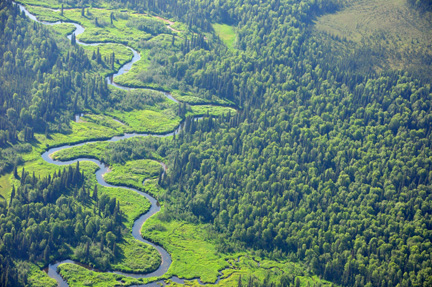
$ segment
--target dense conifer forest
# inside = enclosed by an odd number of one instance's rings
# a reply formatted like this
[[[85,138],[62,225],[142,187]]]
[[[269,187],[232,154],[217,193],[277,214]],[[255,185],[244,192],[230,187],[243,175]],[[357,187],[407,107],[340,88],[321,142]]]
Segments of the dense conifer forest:
[[[210,1],[204,0],[108,0],[60,1],[35,1],[66,11],[74,8],[98,29],[120,26],[119,21],[124,19],[126,27],[146,33],[151,40],[100,41],[127,43],[140,51],[142,58],[148,57],[147,66],[133,78],[135,87],[154,87],[192,100],[170,105],[159,93],[140,90],[124,91],[108,86],[105,76],[113,73],[121,55],[97,49],[90,52],[83,47],[41,24],[31,21],[10,1],[0,2],[0,174],[10,177],[11,191],[0,204],[0,286],[19,286],[29,284],[28,261],[41,267],[62,259],[79,258],[81,263],[108,271],[126,254],[117,250],[117,244],[125,244],[133,222],[140,214],[131,210],[124,196],[98,190],[93,173],[85,174],[79,164],[35,174],[32,161],[51,146],[102,139],[134,130],[130,112],[146,110],[168,114],[185,125],[182,131],[170,137],[144,137],[111,142],[97,142],[60,152],[57,156],[63,160],[80,157],[95,158],[111,166],[116,177],[110,183],[133,187],[152,194],[162,206],[147,236],[171,252],[173,243],[153,236],[168,230],[174,224],[204,230],[219,255],[240,254],[280,262],[300,264],[302,272],[269,272],[260,277],[248,271],[230,274],[220,286],[297,286],[315,285],[300,276],[317,276],[317,286],[328,283],[343,286],[432,286],[432,97],[430,76],[421,76],[422,71],[392,68],[391,64],[376,63],[372,60],[384,56],[383,51],[373,48],[359,50],[341,49],[336,53],[329,40],[351,47],[348,40],[318,32],[313,28],[319,16],[339,12],[353,3],[349,0],[275,0],[271,1],[239,0]],[[430,18],[431,1],[406,1],[407,8]],[[214,107],[228,106],[233,109],[216,114],[207,111],[196,121],[198,103],[210,103]],[[235,42],[231,47],[215,29],[215,22],[235,30]],[[75,113],[82,111],[94,116],[83,119],[90,128],[80,135],[80,124],[73,121]],[[183,24],[173,28],[151,18],[132,18],[134,14],[163,17]],[[109,9],[109,18],[93,17],[90,9]],[[155,160],[155,169],[142,171],[142,160]],[[425,52],[422,58],[426,67],[432,65],[432,57]],[[116,283],[128,285],[139,283],[117,279]],[[138,124],[161,121],[150,117]],[[128,121],[117,123],[122,112]],[[70,136],[65,141],[58,133]],[[172,131],[171,126],[159,133]]]

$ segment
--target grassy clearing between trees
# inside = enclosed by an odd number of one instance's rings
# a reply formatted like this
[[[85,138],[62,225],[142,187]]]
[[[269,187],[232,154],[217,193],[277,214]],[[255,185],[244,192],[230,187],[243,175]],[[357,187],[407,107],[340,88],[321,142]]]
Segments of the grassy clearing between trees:
[[[111,265],[111,270],[118,270],[126,272],[137,273],[147,273],[151,272],[155,270],[160,266],[161,262],[161,258],[157,250],[151,246],[138,241],[129,234],[125,236],[125,242],[118,244],[122,254],[118,259],[117,257],[117,262]]]
[[[64,38],[65,38],[73,32],[76,28],[75,26],[69,23],[64,23],[60,25],[58,25],[46,26],[50,29],[56,33],[54,34],[56,34]]]
[[[10,197],[10,194],[12,190],[11,181],[12,174],[10,173],[9,173],[2,175],[0,178],[0,195],[2,198],[3,199],[8,201]]]
[[[144,190],[143,181],[147,179],[154,179],[158,177],[162,168],[160,163],[152,160],[144,159],[143,160],[129,161],[123,165],[117,164],[112,165],[111,172],[107,173],[103,178],[109,183],[115,185],[119,185],[121,184],[133,187],[139,190]]]
[[[172,260],[172,264],[166,276],[176,275],[182,278],[192,279],[199,276],[203,282],[212,283],[216,281],[218,275],[218,271],[230,266],[226,258],[217,252],[215,244],[204,240],[208,236],[206,230],[194,225],[176,221],[161,222],[155,215],[144,224],[142,231],[144,237],[163,246],[171,256]]]
[[[116,118],[130,126],[135,132],[143,132],[156,133],[160,134],[169,132],[175,130],[180,123],[181,122],[181,118],[177,116],[175,111],[170,109],[163,110],[136,110],[129,112],[116,111],[108,113],[112,116]]]
[[[212,26],[216,33],[225,44],[230,50],[233,50],[235,46],[236,36],[235,30],[232,26],[225,24],[214,23]]]
[[[194,96],[193,97],[193,93],[189,92],[188,93],[182,92],[178,90],[174,90],[173,92],[172,90],[172,96],[179,101],[193,105],[197,105],[212,104],[212,103],[230,106],[228,105],[233,105],[235,104],[227,100],[218,98],[219,97],[215,96],[214,95],[212,99],[207,99]]]
[[[88,157],[100,159],[102,158],[105,152],[107,146],[110,142],[97,142],[95,143],[90,143],[80,146],[72,148],[59,151],[53,154],[53,158],[56,160],[65,161],[73,159],[80,157]]]
[[[225,114],[231,113],[233,116],[236,112],[236,110],[232,108],[224,107],[220,106],[202,105],[194,105],[189,108],[193,111],[186,115],[194,115],[196,116],[201,115],[205,115],[207,114],[215,116],[221,116]]]

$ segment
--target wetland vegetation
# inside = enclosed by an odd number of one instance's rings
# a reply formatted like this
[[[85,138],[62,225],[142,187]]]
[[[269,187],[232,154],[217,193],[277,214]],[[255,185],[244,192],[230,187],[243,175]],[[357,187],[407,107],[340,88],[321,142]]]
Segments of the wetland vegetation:
[[[19,2],[42,23],[30,19],[10,0],[0,2],[0,286],[56,286],[57,282],[42,270],[60,261],[57,271],[69,286],[130,286],[164,281],[175,286],[205,283],[226,286],[432,286],[432,217],[432,131],[431,48],[431,1],[342,0],[260,1],[225,0],[221,1],[165,0],[161,1],[111,0],[24,0]],[[83,158],[76,164],[61,166],[61,162]],[[45,151],[58,146],[60,151],[48,155]],[[72,35],[78,25],[85,30]],[[144,218],[147,211],[155,215]]]

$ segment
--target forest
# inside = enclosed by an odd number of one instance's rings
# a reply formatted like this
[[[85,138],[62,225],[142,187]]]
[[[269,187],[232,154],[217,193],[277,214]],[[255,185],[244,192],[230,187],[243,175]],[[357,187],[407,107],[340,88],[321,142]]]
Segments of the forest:
[[[156,198],[160,212],[146,221],[139,232],[144,238],[166,249],[172,259],[171,268],[153,280],[170,280],[175,276],[189,280],[191,285],[197,285],[196,278],[223,286],[432,286],[432,101],[431,78],[425,72],[432,64],[430,43],[399,38],[408,52],[379,48],[383,42],[392,47],[392,37],[378,34],[356,41],[314,28],[321,17],[349,10],[354,0],[277,0],[265,2],[252,0],[165,0],[159,1],[113,0],[35,0],[22,2],[42,20],[80,23],[87,29],[82,35],[65,38],[70,31],[60,25],[47,26],[30,20],[10,1],[0,2],[0,178],[2,200],[0,204],[0,286],[42,286],[48,275],[39,271],[51,263],[70,258],[97,270],[154,271],[161,260],[156,250],[133,242],[130,233],[136,219],[150,208],[150,204],[123,191],[102,187],[94,178],[95,167],[81,162],[64,167],[52,167],[40,159],[42,153],[51,147],[73,146],[54,153],[53,159],[63,161],[84,158],[97,159],[111,167],[104,178],[110,185],[133,187]],[[91,271],[71,264],[61,264],[60,273],[70,286],[107,286],[143,284],[156,281]],[[430,1],[404,1],[404,10],[424,17],[430,24],[417,34],[430,38],[432,16]],[[141,58],[128,72],[117,77],[116,82],[133,90],[111,87],[106,79],[132,58],[130,50],[112,43],[122,44],[137,50]],[[423,59],[423,66],[417,70],[391,63],[395,60]],[[159,135],[103,141],[115,136],[140,132]],[[77,40],[105,43],[95,47],[78,45]],[[84,114],[76,123],[73,117],[78,113]],[[167,101],[167,91],[176,101]],[[369,44],[368,39],[376,39],[377,45]],[[169,134],[180,124],[179,132]],[[207,262],[197,266],[190,262]]]

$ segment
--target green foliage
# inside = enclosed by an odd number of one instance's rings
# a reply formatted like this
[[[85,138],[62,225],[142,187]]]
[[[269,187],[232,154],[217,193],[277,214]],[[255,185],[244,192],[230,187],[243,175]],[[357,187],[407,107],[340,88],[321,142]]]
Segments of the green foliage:
[[[162,33],[169,34],[170,30],[165,26],[163,22],[159,21],[157,21],[147,18],[135,18],[129,20],[126,25],[129,27],[134,27],[138,29],[139,30],[144,31],[152,35],[157,35]]]
[[[35,131],[43,133],[52,130],[67,130],[72,114],[78,110],[82,110],[87,106],[93,106],[104,105],[102,99],[106,97],[108,93],[107,85],[99,75],[90,74],[81,74],[81,71],[91,69],[91,63],[81,47],[67,45],[66,51],[62,53],[50,32],[40,24],[28,22],[17,7],[8,2],[2,2],[0,15],[1,27],[0,32],[3,40],[0,46],[0,64],[2,68],[0,72],[0,105],[2,110],[0,114],[2,139],[14,144],[18,141],[33,141]],[[4,146],[4,142],[0,143]]]
[[[428,215],[431,202],[430,151],[428,143],[431,139],[430,118],[431,98],[430,91],[411,78],[396,74],[378,77],[355,85],[352,90],[342,84],[337,88],[331,88],[332,74],[328,73],[329,78],[311,83],[311,77],[305,84],[316,87],[308,97],[299,82],[298,92],[280,96],[280,105],[267,101],[251,113],[215,121],[211,130],[200,127],[200,123],[186,135],[177,137],[177,144],[180,154],[174,153],[174,165],[165,184],[170,188],[164,198],[180,212],[188,211],[201,221],[213,223],[220,231],[255,248],[270,250],[279,249],[308,262],[315,272],[322,274],[326,279],[346,285],[353,285],[364,281],[379,285],[383,277],[393,278],[392,283],[405,281],[402,275],[406,271],[415,272],[410,281],[423,283],[428,282],[428,267],[420,272],[421,266],[429,266],[427,254],[431,252],[429,243],[430,231],[414,227],[431,225]],[[416,258],[402,255],[409,249],[416,254]],[[393,269],[387,269],[388,262],[392,262]],[[318,233],[312,231],[319,227]]]
[[[115,256],[115,243],[122,240],[122,219],[116,198],[111,199],[103,193],[93,211],[86,207],[91,201],[89,192],[83,184],[84,179],[78,164],[75,169],[70,166],[43,179],[36,178],[35,174],[30,175],[23,169],[19,178],[21,183],[17,189],[12,189],[9,207],[2,206],[0,222],[1,227],[0,234],[2,240],[1,257],[3,267],[8,258],[13,258],[46,264],[72,254],[72,250],[82,263],[91,263],[101,269],[105,269],[109,267]],[[106,232],[113,234],[113,240],[104,246]],[[7,277],[2,277],[2,286],[8,286]],[[10,264],[5,266],[14,270],[14,265]],[[24,274],[24,281],[26,281],[27,274]],[[6,274],[13,271],[7,271],[3,270]]]
[[[197,123],[187,116],[202,112],[203,107],[165,106],[159,99],[140,94],[139,98],[156,107],[143,109],[131,93],[107,90],[102,81],[87,75],[77,79],[63,71],[51,73],[71,80],[74,84],[64,86],[63,94],[75,96],[79,108],[93,108],[121,119],[135,129],[161,131],[185,116],[186,130],[171,140],[141,139],[82,147],[73,152],[74,156],[87,153],[102,158],[109,163],[123,163],[139,159],[164,157],[169,164],[168,176],[161,178],[161,184],[168,190],[159,197],[165,211],[159,217],[150,219],[145,234],[166,247],[175,260],[172,269],[184,277],[201,276],[204,281],[214,281],[219,270],[228,266],[226,254],[250,247],[260,257],[299,260],[323,278],[345,286],[430,286],[432,277],[430,256],[432,184],[431,123],[432,96],[430,85],[405,72],[405,65],[400,66],[401,72],[389,72],[386,64],[375,70],[368,68],[386,56],[385,48],[399,47],[399,38],[376,33],[361,43],[356,53],[334,52],[345,43],[332,45],[310,28],[316,16],[335,11],[348,1],[231,1],[214,2],[181,0],[149,1],[126,0],[121,3],[107,0],[108,5],[133,8],[139,12],[149,11],[184,22],[189,27],[174,35],[152,35],[131,26],[145,17],[127,12],[113,13],[106,9],[92,9],[84,15],[77,9],[64,11],[64,16],[89,27],[79,39],[89,41],[113,41],[130,44],[141,52],[142,58],[131,71],[118,79],[122,83],[137,87],[151,86],[173,91],[194,103],[212,102],[222,98],[243,108],[240,114],[212,110],[220,117],[206,117]],[[30,73],[30,83],[37,81],[37,89],[48,82],[53,63],[72,56],[71,70],[96,68],[108,70],[111,65],[99,57],[86,61],[85,52],[73,47],[63,56],[49,40],[41,53],[50,48],[55,56],[42,66],[48,76]],[[19,126],[15,133],[11,127],[5,143],[19,139],[32,140],[32,126],[23,124],[30,118],[10,93],[2,114],[9,127]],[[303,286],[314,281],[299,272],[287,279],[275,271],[269,279],[262,273],[256,278],[243,273],[241,278],[231,270],[230,284],[268,285],[280,278],[281,284]],[[104,120],[72,125],[74,140],[106,136],[124,131],[123,127],[99,127]],[[211,23],[224,23],[236,29],[236,50],[228,50],[213,34]],[[134,197],[113,188],[102,192],[121,194],[128,227],[146,206],[132,205]],[[67,123],[62,113],[71,110],[71,97],[60,105],[46,122]],[[2,50],[4,67],[14,68],[15,49],[12,45]],[[426,67],[430,61],[429,54],[413,42],[414,50]],[[3,16],[2,32],[8,37],[15,19]],[[87,94],[94,81],[99,89],[95,96],[85,100],[80,92]],[[94,284],[119,278],[100,273]],[[67,136],[55,135],[54,143],[67,142]],[[266,265],[273,270],[284,268],[273,262]],[[13,232],[8,232],[2,240],[9,244]],[[258,273],[250,260],[246,270]],[[217,237],[203,242],[202,237],[210,235]],[[86,271],[74,266],[78,276]],[[166,124],[161,130],[154,119]],[[202,262],[206,268],[198,268],[194,262]],[[20,281],[19,276],[12,273],[13,280]],[[6,39],[14,40],[18,35]]]

